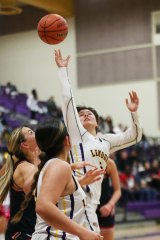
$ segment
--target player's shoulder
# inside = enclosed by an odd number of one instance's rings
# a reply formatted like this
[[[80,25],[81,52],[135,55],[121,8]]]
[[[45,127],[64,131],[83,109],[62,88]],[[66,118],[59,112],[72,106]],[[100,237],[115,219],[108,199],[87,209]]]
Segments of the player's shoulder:
[[[108,171],[111,171],[117,168],[116,165],[115,161],[113,159],[109,158],[107,161],[107,165]]]
[[[108,161],[108,164],[112,166],[116,164],[115,163],[113,159],[109,158],[108,157],[107,163]]]
[[[104,134],[100,132],[97,133],[97,138],[98,138],[107,143],[107,141],[109,145],[110,143],[110,135],[113,135],[111,134],[107,134],[109,133]]]
[[[50,162],[45,169],[44,174],[51,175],[49,176],[57,177],[58,179],[62,177],[63,176],[66,181],[70,178],[72,173],[70,164],[63,160],[56,158],[54,159],[52,160],[54,161],[50,161]]]
[[[61,170],[62,171],[71,171],[71,167],[69,163],[64,160],[58,158],[54,158],[56,159],[51,160],[47,167],[48,168],[52,168],[57,169],[57,168]]]
[[[27,170],[25,169],[30,170],[32,169],[35,168],[34,164],[31,163],[27,161],[24,161],[20,162],[17,166],[15,171],[18,170],[16,171],[24,172]]]

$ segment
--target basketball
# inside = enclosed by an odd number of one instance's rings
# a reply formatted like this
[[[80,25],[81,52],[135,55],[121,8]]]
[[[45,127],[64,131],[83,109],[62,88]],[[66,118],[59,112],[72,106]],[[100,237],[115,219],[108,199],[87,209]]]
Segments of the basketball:
[[[41,18],[39,22],[37,27],[38,33],[39,36],[42,41],[48,44],[52,44],[52,45],[61,43],[66,37],[68,33],[68,25],[66,20],[61,16],[57,14],[48,14]]]

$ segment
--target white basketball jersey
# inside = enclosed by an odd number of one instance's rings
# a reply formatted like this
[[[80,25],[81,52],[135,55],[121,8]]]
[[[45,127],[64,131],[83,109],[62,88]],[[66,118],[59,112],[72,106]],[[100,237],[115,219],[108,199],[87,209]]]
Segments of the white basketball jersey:
[[[70,162],[88,161],[96,165],[101,169],[105,169],[107,164],[107,160],[110,153],[125,148],[134,144],[141,140],[142,133],[142,129],[141,129],[137,113],[131,113],[132,121],[132,125],[128,130],[123,133],[117,134],[100,134],[100,133],[95,136],[91,135],[83,126],[80,121],[79,116],[77,112],[75,103],[68,77],[67,70],[65,67],[59,68],[59,75],[61,84],[62,94],[62,107],[64,120],[70,137],[71,147]],[[93,183],[86,187],[85,190],[87,192],[87,196],[92,199],[93,204],[99,204],[99,201],[101,193],[101,184],[103,177],[101,177],[101,180]],[[74,175],[83,174],[91,168],[89,167],[84,167],[84,168],[74,173],[76,174]]]
[[[86,215],[85,204],[86,206],[86,195],[77,181],[73,175],[73,178],[75,182],[76,188],[75,192],[72,194],[62,197],[58,200],[57,207],[67,216],[74,221],[83,226],[87,216]],[[32,238],[34,240],[45,240],[50,239],[61,240],[59,239],[66,240],[72,240],[72,239],[76,240],[80,239],[78,237],[62,231],[54,228],[53,226],[49,226],[37,213],[37,219],[35,228],[35,232],[33,233]],[[38,197],[41,188],[43,175],[45,168],[55,159],[51,159],[46,163],[41,172],[39,176],[37,187],[37,195]]]

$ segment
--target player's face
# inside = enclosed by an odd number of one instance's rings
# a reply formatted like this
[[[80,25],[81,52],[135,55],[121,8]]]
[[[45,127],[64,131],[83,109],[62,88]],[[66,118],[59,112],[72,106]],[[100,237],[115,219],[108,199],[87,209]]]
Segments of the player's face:
[[[87,109],[84,109],[80,111],[79,114],[80,120],[83,126],[87,129],[91,127],[92,127],[96,128],[97,126],[97,122],[95,116],[91,111]]]
[[[22,131],[22,135],[23,134],[25,139],[25,143],[29,146],[30,150],[36,150],[34,149],[38,146],[37,145],[35,138],[35,132],[29,128],[27,127],[23,127]]]

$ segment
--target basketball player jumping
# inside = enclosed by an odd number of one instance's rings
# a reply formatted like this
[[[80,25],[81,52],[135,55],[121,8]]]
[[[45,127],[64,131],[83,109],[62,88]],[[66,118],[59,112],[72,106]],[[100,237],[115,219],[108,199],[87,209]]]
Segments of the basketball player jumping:
[[[63,101],[62,106],[63,111],[63,115],[67,130],[70,136],[71,143],[71,147],[70,162],[77,162],[86,160],[92,163],[97,165],[97,167],[102,169],[106,169],[109,154],[116,151],[130,146],[135,144],[141,140],[142,134],[142,129],[140,125],[138,116],[137,112],[139,104],[139,99],[136,92],[133,91],[129,93],[130,97],[130,102],[126,98],[126,103],[127,107],[131,114],[131,118],[132,122],[131,127],[127,129],[124,133],[118,134],[97,134],[98,120],[98,115],[96,111],[92,108],[83,106],[76,109],[71,87],[68,76],[67,69],[68,64],[70,57],[68,56],[65,60],[62,56],[60,50],[56,51],[55,49],[55,59],[56,63],[59,68],[59,76],[62,90],[61,91]],[[100,180],[94,183],[84,189],[87,196],[87,212],[89,216],[85,226],[94,231],[100,232],[96,211],[99,201],[101,193],[101,183],[103,179],[103,175]],[[84,174],[90,167],[85,167],[78,172],[80,173],[75,172],[75,175]]]

